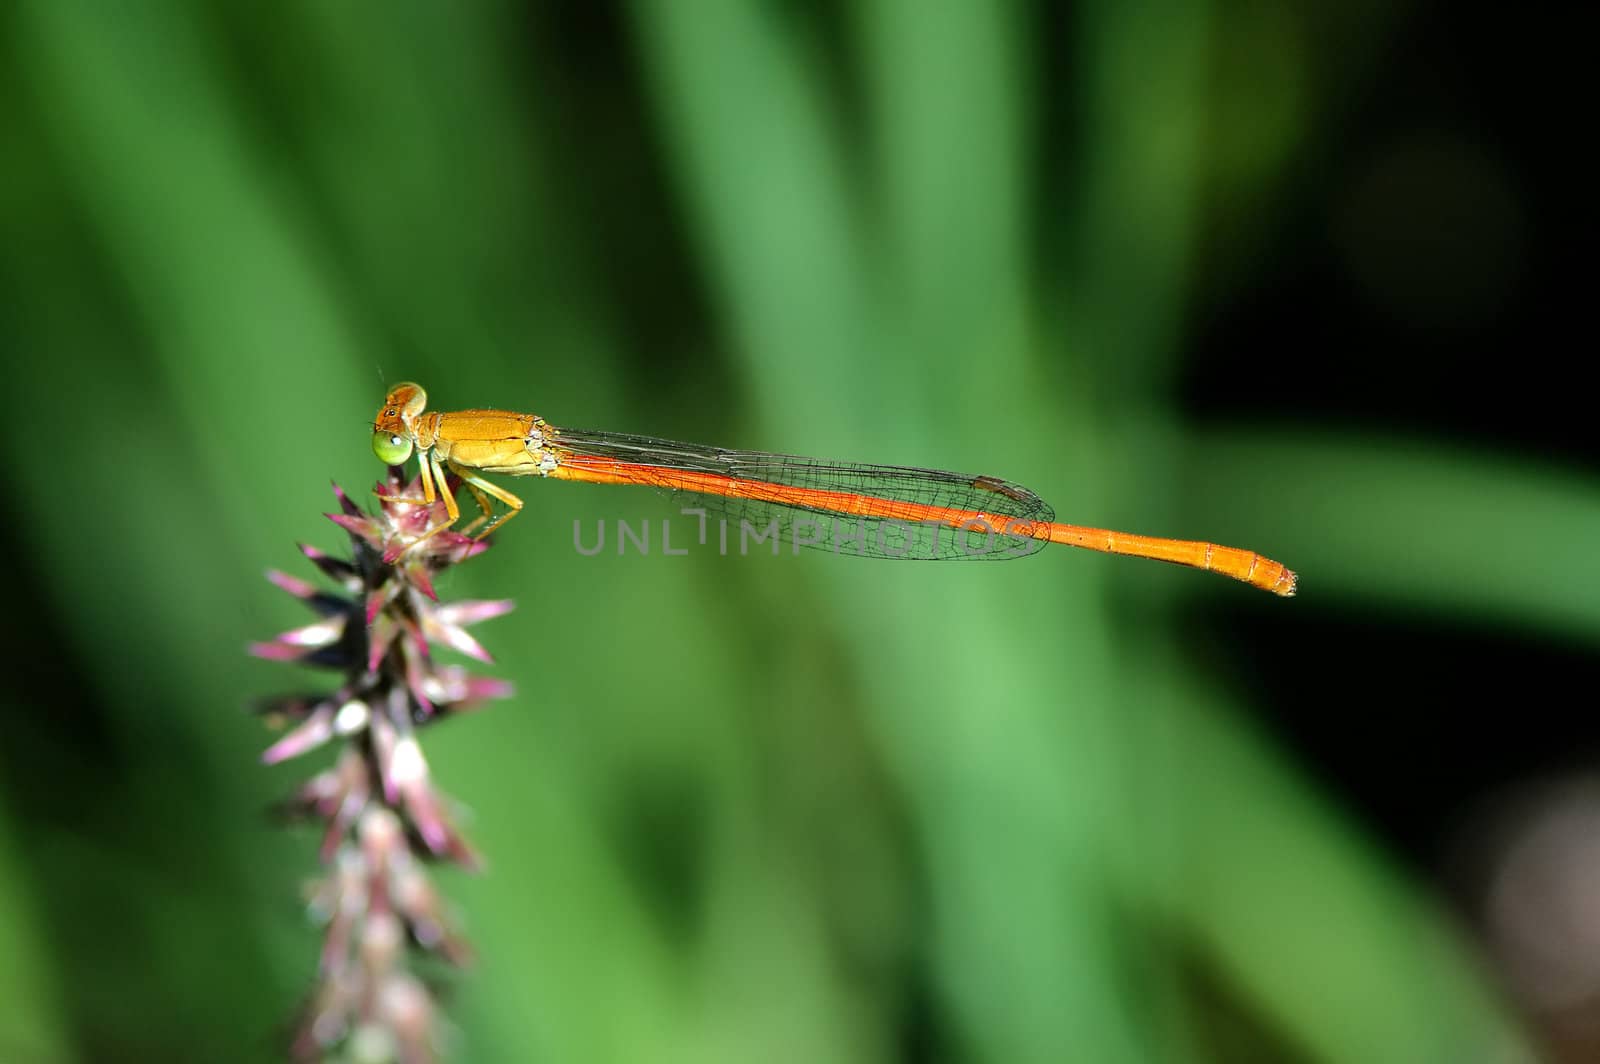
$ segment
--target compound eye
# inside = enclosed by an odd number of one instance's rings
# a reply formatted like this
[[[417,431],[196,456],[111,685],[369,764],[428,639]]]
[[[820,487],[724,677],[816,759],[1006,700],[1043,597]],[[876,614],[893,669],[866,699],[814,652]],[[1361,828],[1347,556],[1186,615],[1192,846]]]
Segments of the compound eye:
[[[387,465],[394,466],[402,465],[412,453],[413,445],[411,440],[394,433],[380,429],[374,432],[372,440],[373,451],[378,458]]]

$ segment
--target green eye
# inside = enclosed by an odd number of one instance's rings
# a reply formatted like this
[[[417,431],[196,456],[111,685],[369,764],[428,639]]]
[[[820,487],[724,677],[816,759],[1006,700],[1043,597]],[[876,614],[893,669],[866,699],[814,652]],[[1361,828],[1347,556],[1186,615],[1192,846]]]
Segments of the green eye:
[[[374,432],[372,442],[373,451],[378,458],[387,465],[396,466],[402,465],[412,453],[413,445],[411,440],[391,432],[380,430]]]

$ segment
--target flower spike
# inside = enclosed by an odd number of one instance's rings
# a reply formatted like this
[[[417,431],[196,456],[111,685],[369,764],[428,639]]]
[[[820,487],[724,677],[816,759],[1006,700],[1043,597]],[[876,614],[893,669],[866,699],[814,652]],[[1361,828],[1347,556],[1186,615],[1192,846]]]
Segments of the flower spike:
[[[413,967],[414,958],[429,954],[460,967],[471,953],[454,929],[427,869],[438,858],[476,869],[479,861],[446,814],[452,803],[435,788],[419,738],[425,725],[512,694],[508,682],[470,674],[462,665],[434,663],[432,649],[441,646],[487,663],[490,654],[465,628],[510,611],[510,601],[438,602],[435,575],[485,551],[489,545],[451,532],[424,535],[447,516],[442,502],[427,503],[420,484],[392,468],[387,482],[377,485],[378,509],[367,514],[336,484],[337,512],[326,515],[350,537],[351,557],[340,558],[303,544],[299,550],[338,590],[327,590],[287,573],[269,569],[266,579],[313,610],[316,620],[249,647],[257,658],[338,669],[344,678],[334,692],[263,698],[253,707],[272,727],[288,730],[261,755],[266,764],[285,762],[329,743],[340,746],[336,763],[300,787],[280,808],[290,819],[321,824],[324,873],[308,890],[312,910],[324,927],[318,984],[308,999],[292,1051],[298,1059],[317,1060],[384,1044],[399,1060],[435,1060],[441,1014],[431,990]]]

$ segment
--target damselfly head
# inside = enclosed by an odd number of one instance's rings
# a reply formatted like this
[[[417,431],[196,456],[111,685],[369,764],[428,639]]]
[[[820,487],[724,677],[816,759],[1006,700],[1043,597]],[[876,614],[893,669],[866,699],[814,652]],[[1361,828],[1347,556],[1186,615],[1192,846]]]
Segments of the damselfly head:
[[[390,389],[374,421],[372,443],[374,454],[388,465],[401,465],[411,455],[414,443],[414,421],[426,407],[426,393],[418,384],[402,381]]]

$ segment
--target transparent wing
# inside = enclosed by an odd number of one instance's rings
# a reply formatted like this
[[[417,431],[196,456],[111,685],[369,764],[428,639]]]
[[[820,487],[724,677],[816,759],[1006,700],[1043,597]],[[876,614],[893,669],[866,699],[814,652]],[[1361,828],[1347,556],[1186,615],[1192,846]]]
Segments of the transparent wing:
[[[992,560],[1026,556],[1046,545],[1037,533],[1055,519],[1052,509],[1030,490],[999,478],[917,468],[837,461],[713,447],[610,432],[551,429],[546,444],[558,463],[550,476],[594,482],[648,485],[671,492],[682,509],[704,510],[703,541],[729,553],[786,552],[805,548],[855,556],[933,560]]]

